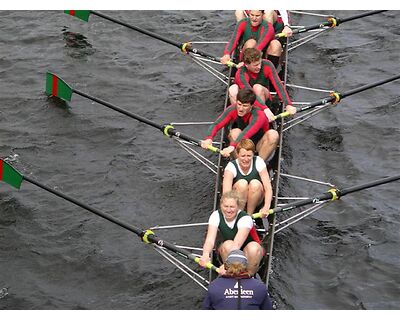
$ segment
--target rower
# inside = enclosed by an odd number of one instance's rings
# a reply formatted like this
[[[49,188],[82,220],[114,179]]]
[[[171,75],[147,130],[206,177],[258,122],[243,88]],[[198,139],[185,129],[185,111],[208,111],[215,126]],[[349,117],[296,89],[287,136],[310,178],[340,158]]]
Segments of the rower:
[[[287,37],[292,36],[293,32],[290,27],[288,13],[286,10],[236,10],[235,15],[237,23],[244,19],[248,19],[252,17],[252,12],[262,12],[262,18],[263,22],[270,26],[273,26],[274,32],[275,34],[282,33]],[[282,51],[283,45],[280,39],[271,39],[268,45],[265,57],[269,60],[274,64],[275,68],[279,68],[278,67],[283,50]],[[256,47],[263,52],[263,49],[256,46],[250,46],[243,46],[243,50],[249,47]],[[259,13],[255,15],[259,16]]]
[[[239,45],[243,43],[241,50],[242,51],[247,48],[256,48],[262,51],[266,51],[266,55],[273,60],[279,62],[280,55],[274,58],[274,56],[269,56],[270,53],[277,52],[273,45],[275,34],[272,24],[265,21],[263,21],[263,10],[249,10],[249,18],[245,18],[237,22],[233,35],[225,48],[223,57],[221,59],[221,63],[225,64],[230,60],[230,56]],[[239,59],[241,62],[242,53]]]
[[[237,160],[230,161],[225,168],[224,173],[222,187],[222,192],[225,193],[229,191],[234,190],[238,193],[241,199],[239,206],[240,210],[244,210],[251,216],[255,211],[255,209],[263,203],[263,207],[259,211],[263,219],[268,215],[272,197],[272,188],[266,164],[261,157],[255,155],[255,146],[251,139],[242,139],[236,147]]]
[[[201,142],[201,146],[206,149],[212,145],[212,140],[221,129],[228,125],[232,126],[231,127],[228,137],[230,141],[230,145],[222,150],[221,153],[224,157],[229,157],[234,151],[237,144],[243,139],[251,139],[256,147],[259,156],[265,161],[272,155],[278,143],[279,135],[277,131],[269,128],[268,120],[264,112],[256,101],[256,96],[251,89],[240,89],[238,91],[236,104],[231,105],[223,111],[209,128],[206,137]],[[233,156],[236,156],[234,152]]]
[[[276,34],[280,33],[284,33],[286,37],[292,36],[293,32],[290,26],[289,19],[288,10],[264,10],[263,20],[272,24],[274,28]],[[250,10],[235,10],[235,17],[237,22],[249,16]]]
[[[260,244],[260,240],[257,234],[252,218],[245,212],[239,209],[239,195],[233,190],[222,195],[220,202],[220,208],[212,213],[208,222],[208,228],[206,238],[203,247],[203,253],[199,261],[200,265],[205,266],[210,260],[211,254],[215,245],[218,231],[219,231],[223,242],[218,246],[217,251],[222,259],[222,262],[225,263],[229,253],[233,250],[241,249],[247,257],[248,263],[248,271],[251,276],[257,272],[259,264],[264,254],[264,251]],[[226,274],[223,264],[220,268],[220,274]]]
[[[291,105],[292,103],[286,90],[280,79],[274,66],[270,61],[262,58],[262,54],[257,48],[247,48],[244,52],[244,65],[238,69],[235,75],[235,83],[229,89],[229,94],[231,103],[234,104],[237,98],[236,97],[239,89],[246,88],[254,91],[254,92],[264,105],[270,106],[272,102],[271,95],[269,89],[270,83],[274,87],[280,99],[283,103],[290,114],[296,114],[296,108]],[[274,120],[274,115],[268,108],[264,108],[267,116],[270,121]]]

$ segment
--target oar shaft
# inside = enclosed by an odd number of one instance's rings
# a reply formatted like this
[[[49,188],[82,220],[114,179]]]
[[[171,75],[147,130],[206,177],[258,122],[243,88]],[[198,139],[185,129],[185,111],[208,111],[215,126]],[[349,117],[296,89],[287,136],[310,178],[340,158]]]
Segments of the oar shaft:
[[[388,10],[376,10],[374,11],[370,11],[352,16],[345,18],[336,18],[337,26],[341,23],[347,22],[350,21],[364,17],[376,14],[383,12]],[[317,29],[328,26],[330,27],[333,26],[333,20],[328,20],[328,21],[321,23],[308,26],[293,30],[293,34],[303,33],[308,31]]]
[[[220,58],[216,57],[205,52],[189,46],[184,46],[184,44],[172,40],[150,31],[133,25],[127,23],[116,19],[96,11],[91,11],[91,13],[110,21],[136,31],[154,38],[164,42],[172,45],[180,49],[196,54],[200,55],[209,59],[213,61],[220,62]]]
[[[181,47],[181,44],[179,43],[166,38],[152,32],[127,23],[113,18],[111,17],[96,11],[91,11],[91,13],[110,21],[128,28],[144,34],[170,44],[179,48]]]
[[[388,10],[377,10],[373,11],[370,11],[356,15],[346,18],[342,18],[337,20],[341,22],[339,23],[342,23],[350,21],[361,18],[372,15],[380,13],[387,11]]]
[[[51,188],[29,177],[23,176],[23,179],[51,193],[93,213],[121,227],[134,233],[142,238],[146,231],[143,230],[128,224],[110,215],[88,205],[72,197]],[[197,263],[198,258],[186,249],[176,247],[176,246],[164,240],[159,239],[158,237],[153,234],[147,235],[147,240],[151,243],[156,244],[180,255],[185,258],[193,261]],[[207,267],[217,272],[220,270],[212,264]]]
[[[201,146],[201,141],[190,136],[177,131],[172,127],[168,128],[168,125],[161,125],[141,116],[130,112],[115,105],[95,97],[83,92],[76,89],[72,89],[73,92],[86,98],[90,100],[94,101],[107,107],[120,113],[128,116],[134,119],[147,124],[160,130],[165,134],[169,136],[174,136],[186,141],[194,144],[198,146]],[[215,150],[209,149],[214,152],[219,152],[219,149],[215,148]]]
[[[37,181],[26,176],[23,176],[23,179],[57,196],[77,205],[78,206],[83,208],[99,216],[132,232],[139,236],[142,234],[142,230],[132,226],[124,222],[119,220],[112,216],[88,205],[83,203],[80,201],[60,192],[45,185]]]
[[[356,88],[340,94],[341,98],[344,98],[354,94],[357,93],[364,91],[371,88],[379,86],[386,83],[391,82],[395,80],[400,79],[400,74],[381,80],[377,82],[370,84],[365,85],[358,88]]]
[[[317,203],[321,201],[337,199],[334,195],[335,193],[338,198],[351,193],[369,188],[387,183],[395,181],[400,179],[400,175],[384,178],[359,185],[343,189],[332,189],[332,192],[326,192],[311,198],[299,200],[273,209],[273,213],[277,213],[290,210],[296,208],[313,203]]]
[[[156,123],[150,120],[136,114],[130,112],[110,103],[90,95],[78,90],[74,89],[72,89],[75,93],[84,97],[88,99],[96,102],[116,111],[120,113],[128,116],[141,122],[143,122],[160,130],[163,130],[163,126]]]
[[[362,184],[356,186],[343,189],[340,190],[340,196],[342,196],[358,191],[376,186],[384,184],[395,181],[400,179],[400,175],[397,175],[395,176],[384,178],[374,181]]]
[[[369,84],[347,91],[343,93],[337,93],[340,97],[340,99],[342,99],[352,95],[366,90],[372,88],[379,86],[386,83],[391,82],[395,80],[400,79],[400,74],[393,76],[386,79],[380,80],[376,82]],[[332,95],[324,98],[320,100],[314,101],[307,105],[297,109],[297,112],[302,112],[314,107],[326,104],[327,103],[334,102],[336,99],[336,97]]]

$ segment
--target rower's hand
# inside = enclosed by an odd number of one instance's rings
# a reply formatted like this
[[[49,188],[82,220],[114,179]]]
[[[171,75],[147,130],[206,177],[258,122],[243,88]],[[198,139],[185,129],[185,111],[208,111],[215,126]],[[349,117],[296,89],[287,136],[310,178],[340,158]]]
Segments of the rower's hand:
[[[227,64],[227,62],[231,60],[231,58],[229,54],[222,56],[220,60],[221,63],[223,64]]]
[[[236,67],[238,69],[244,65],[244,64],[243,60],[242,62],[238,63]]]
[[[286,37],[289,37],[293,35],[293,31],[292,30],[289,26],[285,26],[283,30],[282,29],[282,33],[284,33]]]
[[[231,153],[235,150],[235,147],[234,146],[230,146],[225,148],[221,151],[221,155],[225,157],[229,157]]]
[[[275,116],[269,108],[265,108],[267,109],[264,109],[264,112],[266,116],[269,121],[269,122],[273,122],[275,120]]]
[[[290,115],[294,115],[297,111],[297,109],[291,105],[287,105],[285,109],[286,109],[287,113],[288,111]]]
[[[261,218],[266,218],[269,214],[269,208],[265,207],[261,208],[259,212],[260,212],[261,216]]]
[[[208,149],[208,147],[212,146],[212,140],[210,139],[205,139],[207,140],[202,140],[201,143],[201,147],[205,149]]]
[[[219,275],[221,275],[221,276],[226,274],[226,271],[223,263],[219,268]]]
[[[210,261],[210,259],[209,255],[202,255],[199,261],[199,265],[205,268],[207,263],[211,262]]]

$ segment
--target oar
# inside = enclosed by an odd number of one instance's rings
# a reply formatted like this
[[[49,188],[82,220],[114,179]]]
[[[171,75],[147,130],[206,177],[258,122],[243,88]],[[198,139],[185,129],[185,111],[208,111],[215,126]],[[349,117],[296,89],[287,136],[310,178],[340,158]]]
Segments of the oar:
[[[342,23],[354,20],[368,16],[378,14],[386,11],[388,10],[376,10],[374,11],[370,11],[359,14],[345,18],[341,19],[341,18],[332,17],[328,18],[328,21],[321,23],[308,26],[293,30],[293,34],[297,34],[306,32],[312,30],[319,29],[325,27],[335,27]],[[287,36],[283,33],[278,33],[280,34],[276,34],[275,38],[280,38],[285,37]]]
[[[209,54],[192,47],[190,42],[180,43],[164,37],[155,33],[133,25],[127,23],[96,11],[90,10],[65,10],[65,13],[74,16],[88,22],[90,14],[93,14],[112,22],[123,26],[136,31],[154,38],[174,46],[180,49],[184,53],[191,53],[199,55],[208,59],[212,61],[219,62],[221,58]],[[236,66],[231,60],[226,65],[229,67]]]
[[[155,244],[161,247],[163,247],[179,255],[184,258],[191,260],[199,264],[200,258],[191,253],[185,249],[180,248],[168,242],[157,237],[152,230],[143,230],[122,221],[110,215],[77,200],[67,195],[49,187],[29,177],[24,176],[9,164],[2,159],[0,159],[0,181],[3,181],[18,189],[20,189],[23,180],[27,181],[34,185],[70,202],[95,214],[121,227],[134,233],[140,237],[143,242]],[[206,264],[206,269],[210,269],[219,273],[219,269],[211,263]]]
[[[345,98],[352,95],[366,90],[372,88],[382,85],[386,83],[391,82],[400,78],[400,74],[385,79],[353,89],[342,93],[336,92],[332,92],[329,96],[311,103],[307,105],[302,107],[296,108],[298,114],[299,113],[308,110],[317,106],[324,105],[328,103],[333,103],[335,104],[341,101],[341,99]],[[284,112],[275,116],[275,120],[281,118],[290,116],[289,112]]]
[[[286,211],[300,207],[308,204],[317,203],[321,201],[330,200],[332,201],[337,200],[341,197],[351,193],[366,189],[398,180],[400,179],[400,174],[395,176],[387,177],[369,182],[359,185],[343,189],[337,189],[333,188],[324,193],[321,194],[314,197],[296,201],[273,209],[269,209],[269,214],[278,213]],[[254,218],[261,218],[261,213],[256,213],[251,216]]]
[[[196,139],[189,136],[180,132],[175,130],[173,126],[169,124],[163,125],[158,124],[150,120],[136,114],[130,112],[108,102],[102,100],[98,98],[92,96],[73,88],[63,80],[59,77],[53,73],[47,72],[46,77],[46,93],[53,96],[57,97],[65,101],[71,101],[72,93],[75,93],[105,106],[118,112],[128,116],[141,122],[145,123],[162,131],[165,135],[169,137],[174,136],[181,139],[194,144],[194,145],[201,146],[201,140]],[[209,146],[207,149],[213,152],[220,152],[220,150],[213,146]]]

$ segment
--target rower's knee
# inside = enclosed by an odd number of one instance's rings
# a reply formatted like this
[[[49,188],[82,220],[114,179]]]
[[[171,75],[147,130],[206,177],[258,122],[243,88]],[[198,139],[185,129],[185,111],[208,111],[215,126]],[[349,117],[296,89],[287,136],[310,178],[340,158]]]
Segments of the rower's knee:
[[[255,48],[257,45],[257,41],[254,39],[250,39],[248,40],[247,40],[243,46],[243,50],[242,48],[243,51],[248,48]]]
[[[260,181],[255,179],[252,179],[248,185],[248,190],[250,194],[254,193],[259,192],[263,190],[263,187]]]
[[[237,84],[234,84],[229,87],[229,95],[231,104],[236,104],[236,98],[239,88]]]
[[[237,190],[239,192],[243,192],[247,190],[248,188],[248,182],[246,180],[242,179],[241,179],[237,181],[234,186],[235,190]]]
[[[273,39],[268,46],[267,53],[269,55],[280,56],[282,52],[282,46],[279,40]]]
[[[243,250],[250,263],[252,263],[255,265],[259,263],[263,255],[263,249],[260,244],[254,241],[253,241],[249,243],[248,243],[244,249],[245,250]]]
[[[231,129],[229,134],[229,138],[231,141],[235,141],[241,133],[243,131],[237,128],[233,128],[235,129]]]
[[[223,242],[219,248],[219,253],[223,261],[224,263],[228,255],[232,250],[234,246],[234,244],[233,240],[227,240]]]
[[[269,97],[269,90],[267,88],[260,84],[254,84],[253,89],[253,91],[256,95],[262,97],[264,101],[265,100]]]
[[[277,144],[279,140],[279,134],[276,130],[272,129],[271,129],[269,130],[268,130],[266,134],[267,134],[268,141],[272,144]]]
[[[243,10],[235,10],[235,15],[236,21],[239,21],[245,18],[245,15]]]

